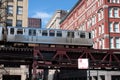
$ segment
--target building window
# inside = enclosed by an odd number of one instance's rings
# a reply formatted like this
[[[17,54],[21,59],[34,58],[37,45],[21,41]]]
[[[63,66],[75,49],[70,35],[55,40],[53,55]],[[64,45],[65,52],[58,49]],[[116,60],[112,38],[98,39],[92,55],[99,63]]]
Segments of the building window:
[[[113,17],[112,14],[112,8],[109,8],[109,17]]]
[[[116,48],[120,48],[120,39],[118,37],[114,39],[116,39],[115,42],[116,40],[116,45],[115,43],[116,47]]]
[[[113,44],[114,40],[111,36],[110,41],[110,48],[113,49],[114,47],[114,42]]]
[[[113,32],[113,25],[110,21],[109,26],[109,31],[112,32]]]
[[[116,23],[114,25],[114,30],[115,32],[119,32],[119,25],[120,24]]]
[[[101,33],[101,26],[99,26],[99,36]]]
[[[14,6],[8,5],[7,10],[8,15],[9,14],[13,14],[13,7]]]
[[[18,27],[22,27],[22,20],[17,20],[16,25]]]
[[[104,24],[101,25],[102,30],[101,32],[103,35],[104,31]]]
[[[119,0],[111,0],[112,2],[110,3],[119,3]]]
[[[18,6],[17,9],[17,14],[22,14],[23,12],[23,7],[22,6]]]
[[[119,8],[114,8],[114,17],[117,18],[119,17]]]
[[[12,26],[12,19],[7,19],[6,26]]]

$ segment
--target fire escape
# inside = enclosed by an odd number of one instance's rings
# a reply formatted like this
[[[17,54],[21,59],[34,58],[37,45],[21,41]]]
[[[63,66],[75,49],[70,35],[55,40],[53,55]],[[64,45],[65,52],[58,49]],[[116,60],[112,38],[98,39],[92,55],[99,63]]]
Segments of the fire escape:
[[[6,26],[7,16],[7,6],[8,2],[7,4],[8,0],[0,0],[0,27],[1,25],[4,29],[5,30],[6,30]],[[0,78],[2,78],[2,75],[5,74],[9,74],[9,73],[4,67],[0,65]]]
[[[7,0],[0,0],[0,26],[6,27],[7,15]]]
[[[8,2],[10,0],[0,0],[0,26],[2,26],[4,30],[4,34],[3,32],[4,36],[3,38],[5,42],[6,41],[7,27],[7,23],[6,25],[7,21],[8,13],[7,15]]]

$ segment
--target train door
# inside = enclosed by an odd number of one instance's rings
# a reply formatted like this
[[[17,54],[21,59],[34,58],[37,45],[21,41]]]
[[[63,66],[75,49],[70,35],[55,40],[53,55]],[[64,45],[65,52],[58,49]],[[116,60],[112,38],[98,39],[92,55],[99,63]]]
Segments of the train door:
[[[68,31],[67,34],[67,41],[68,43],[72,43],[74,36],[74,32]]]
[[[30,38],[29,36],[29,41],[36,41],[36,30],[34,29],[29,29],[29,34]]]

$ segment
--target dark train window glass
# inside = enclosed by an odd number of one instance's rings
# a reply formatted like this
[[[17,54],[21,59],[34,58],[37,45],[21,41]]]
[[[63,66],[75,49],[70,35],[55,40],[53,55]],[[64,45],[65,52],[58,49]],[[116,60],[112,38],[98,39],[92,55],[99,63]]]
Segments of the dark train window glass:
[[[50,30],[49,32],[49,36],[55,36],[55,31],[54,30]]]
[[[91,33],[89,33],[89,37],[91,40],[92,36]]]
[[[85,38],[85,33],[80,33],[80,38]]]
[[[30,37],[32,34],[32,30],[30,28],[29,33]]]
[[[17,32],[17,34],[23,34],[23,30],[22,29],[18,29]]]
[[[14,28],[10,28],[10,34],[14,34]]]
[[[74,38],[74,32],[68,32],[67,35],[67,37],[72,38]]]
[[[33,30],[33,36],[36,36],[36,30]]]
[[[47,36],[48,35],[47,30],[43,30],[42,32],[42,36]]]
[[[36,36],[36,30],[29,29],[29,35],[32,36]]]
[[[57,37],[62,37],[62,32],[61,31],[57,31]]]

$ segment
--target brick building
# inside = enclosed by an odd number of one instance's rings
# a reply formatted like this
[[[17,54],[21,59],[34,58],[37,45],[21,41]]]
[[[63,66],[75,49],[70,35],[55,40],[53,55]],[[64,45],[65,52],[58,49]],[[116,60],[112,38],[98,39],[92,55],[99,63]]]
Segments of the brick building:
[[[28,18],[28,27],[41,28],[41,19],[37,18]]]
[[[120,0],[79,0],[75,5],[64,19],[60,22],[60,26],[62,29],[77,30],[82,30],[87,31],[92,33],[94,42],[93,47],[93,48],[98,49],[120,49]]]
[[[59,24],[62,19],[68,12],[64,10],[57,10],[53,15],[49,22],[47,23],[46,28],[59,29],[60,29],[60,24]]]

